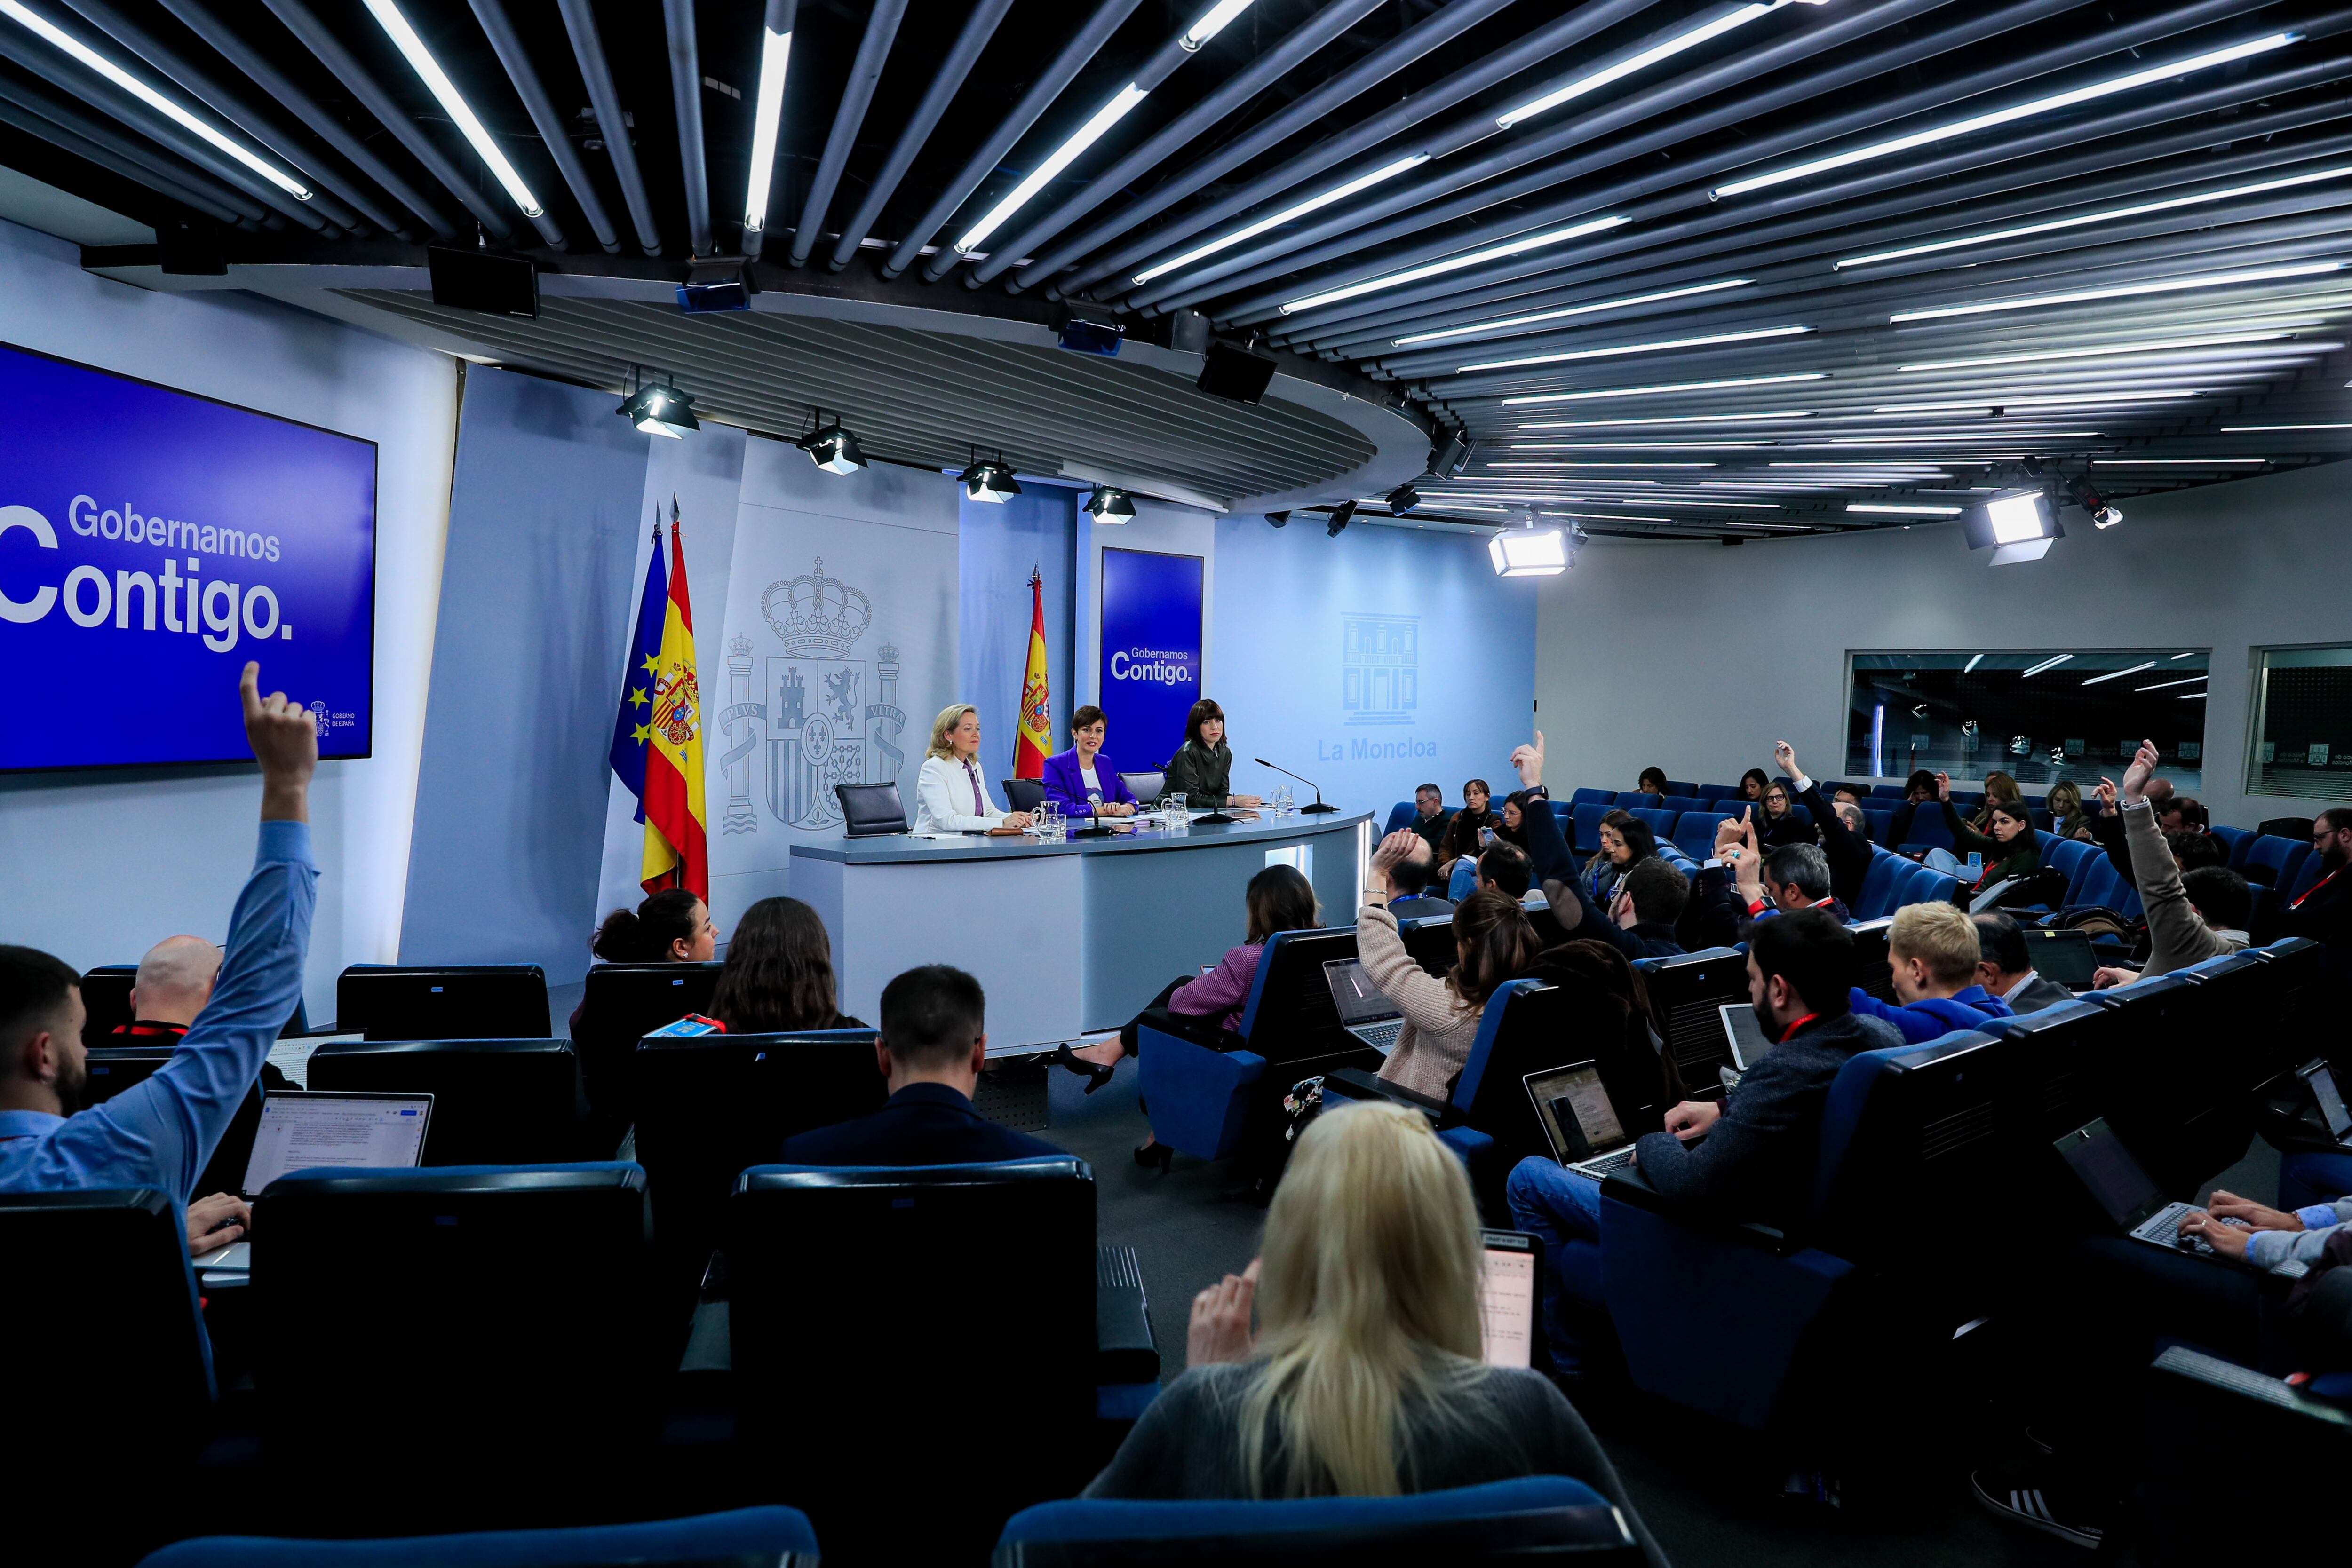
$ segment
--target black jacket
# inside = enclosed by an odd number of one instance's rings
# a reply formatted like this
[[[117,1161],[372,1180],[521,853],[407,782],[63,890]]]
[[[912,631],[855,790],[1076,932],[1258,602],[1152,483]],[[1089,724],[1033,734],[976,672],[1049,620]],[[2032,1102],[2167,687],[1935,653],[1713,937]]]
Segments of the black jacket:
[[[1190,806],[1224,807],[1230,800],[1230,775],[1234,758],[1228,743],[1221,740],[1213,751],[1204,749],[1194,741],[1188,738],[1164,766],[1164,792],[1186,794]]]
[[[1811,814],[1821,833],[1821,843],[1831,868],[1832,891],[1839,899],[1849,905],[1857,901],[1872,859],[1871,844],[1843,823],[1832,804],[1823,798],[1816,781],[1798,796],[1798,802]]]
[[[2320,942],[2327,948],[2330,967],[2336,979],[2336,1002],[2339,1004],[2352,995],[2352,868],[2325,876],[2307,892],[2298,904],[2279,913],[2280,935],[2305,937]]]
[[[1776,1045],[1740,1078],[1712,1130],[1696,1145],[1685,1145],[1668,1133],[1654,1133],[1638,1140],[1636,1160],[1640,1172],[1662,1195],[1700,1214],[1723,1220],[1758,1220],[1789,1230],[1810,1211],[1821,1122],[1831,1085],[1849,1057],[1860,1051],[1900,1047],[1904,1038],[1893,1025],[1850,1012],[1809,1025],[1793,1038]]]
[[[971,1103],[951,1086],[918,1082],[892,1094],[883,1109],[856,1120],[804,1133],[785,1141],[778,1156],[783,1164],[825,1166],[911,1166],[998,1161],[1066,1154],[1062,1149],[986,1120],[972,1109]]]
[[[1586,892],[1557,817],[1548,800],[1528,800],[1520,795],[1530,864],[1565,939],[1601,940],[1618,949],[1629,961],[1642,957],[1679,955],[1684,951],[1671,925],[1643,922],[1630,930],[1619,927]]]

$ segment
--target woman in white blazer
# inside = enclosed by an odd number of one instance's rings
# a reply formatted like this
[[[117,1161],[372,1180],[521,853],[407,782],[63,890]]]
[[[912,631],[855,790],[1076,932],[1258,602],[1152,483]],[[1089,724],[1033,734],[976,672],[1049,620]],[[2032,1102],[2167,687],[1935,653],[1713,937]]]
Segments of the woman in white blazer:
[[[936,717],[917,786],[917,809],[912,831],[918,833],[985,830],[1001,827],[1023,829],[1031,825],[1028,812],[1004,813],[992,800],[977,759],[982,738],[977,709],[969,704],[952,704]]]

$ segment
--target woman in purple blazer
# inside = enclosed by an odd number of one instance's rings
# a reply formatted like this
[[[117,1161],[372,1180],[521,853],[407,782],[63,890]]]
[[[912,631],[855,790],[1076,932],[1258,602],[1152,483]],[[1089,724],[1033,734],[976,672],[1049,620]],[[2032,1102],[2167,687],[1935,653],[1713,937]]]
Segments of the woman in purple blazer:
[[[1071,717],[1072,748],[1045,759],[1041,779],[1046,798],[1059,804],[1065,817],[1122,817],[1134,815],[1139,802],[1100,751],[1107,730],[1107,718],[1100,707],[1089,705],[1079,707]]]

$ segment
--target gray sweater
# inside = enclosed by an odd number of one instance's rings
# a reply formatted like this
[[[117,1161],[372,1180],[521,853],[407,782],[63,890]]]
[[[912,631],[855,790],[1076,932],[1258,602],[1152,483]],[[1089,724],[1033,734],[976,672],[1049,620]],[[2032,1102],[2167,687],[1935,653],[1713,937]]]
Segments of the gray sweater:
[[[1616,1506],[1641,1544],[1647,1562],[1664,1568],[1666,1560],[1637,1515],[1610,1462],[1576,1410],[1549,1379],[1531,1370],[1488,1368],[1462,1390],[1453,1408],[1459,1420],[1439,1422],[1408,1406],[1402,1483],[1406,1491],[1429,1491],[1537,1475],[1559,1475],[1582,1481]],[[1175,1379],[1146,1410],[1107,1468],[1086,1488],[1086,1497],[1157,1500],[1242,1500],[1253,1495],[1241,1468],[1241,1411],[1262,1364],[1246,1362],[1194,1367]],[[1269,1433],[1264,1496],[1278,1497],[1284,1463],[1276,1439]]]
[[[2153,977],[2246,947],[2249,938],[2243,931],[2213,929],[2188,899],[2178,863],[2157,822],[2153,806],[2144,800],[2124,803],[2121,810],[2135,880],[2145,907],[2151,946],[2141,977]]]

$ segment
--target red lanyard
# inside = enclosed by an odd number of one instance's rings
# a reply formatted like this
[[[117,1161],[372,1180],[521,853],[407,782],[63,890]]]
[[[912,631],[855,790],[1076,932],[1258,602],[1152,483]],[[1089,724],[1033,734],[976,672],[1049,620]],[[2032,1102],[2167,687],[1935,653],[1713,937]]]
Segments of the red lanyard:
[[[1804,1026],[1817,1019],[1819,1015],[1815,1012],[1809,1012],[1790,1023],[1784,1030],[1777,1043],[1784,1043]]]
[[[2331,883],[2340,873],[2342,867],[2336,872],[2331,872],[2290,904],[2290,909],[2299,909],[2302,904]]]

